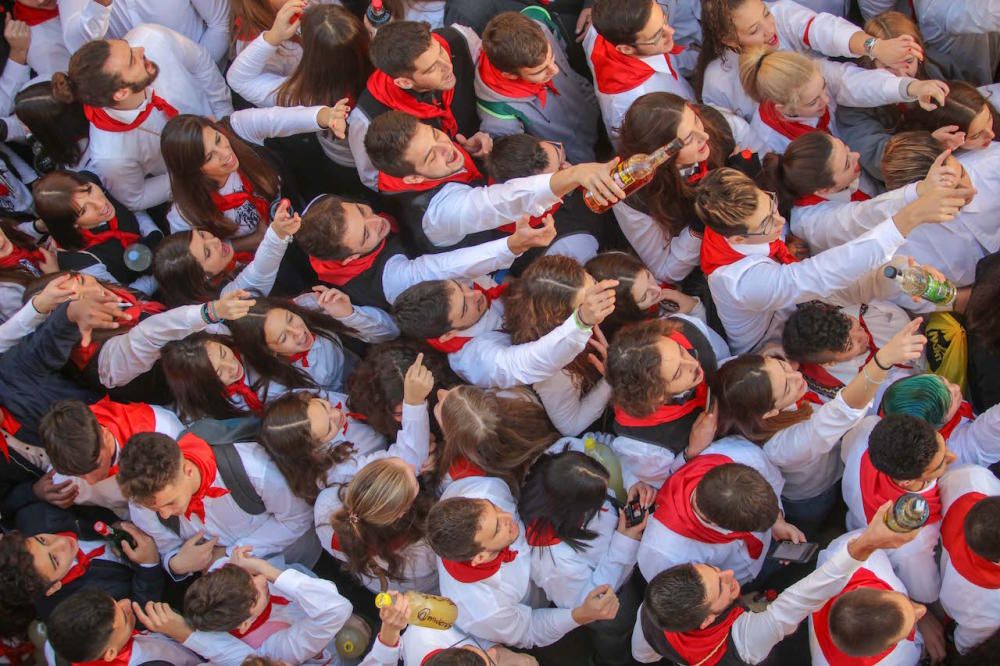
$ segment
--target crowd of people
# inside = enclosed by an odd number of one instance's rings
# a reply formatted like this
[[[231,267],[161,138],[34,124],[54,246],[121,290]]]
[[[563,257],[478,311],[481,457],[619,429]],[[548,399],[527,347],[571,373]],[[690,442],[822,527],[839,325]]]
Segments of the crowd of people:
[[[994,95],[1000,75],[1000,0],[179,0],[3,0],[0,102],[0,663],[250,666],[345,663],[392,666],[735,665],[897,666],[1000,663],[1000,152]]]

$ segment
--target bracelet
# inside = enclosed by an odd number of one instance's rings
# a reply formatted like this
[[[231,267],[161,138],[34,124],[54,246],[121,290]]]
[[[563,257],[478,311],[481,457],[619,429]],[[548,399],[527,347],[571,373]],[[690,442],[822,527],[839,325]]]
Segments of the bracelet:
[[[593,325],[589,325],[584,322],[580,314],[580,308],[574,311],[574,321],[580,329],[587,330],[591,330],[593,327]]]
[[[877,356],[877,352],[875,352],[872,357],[872,359],[879,368],[887,373],[891,368],[891,366],[883,366],[879,360]]]
[[[873,380],[870,376],[867,369],[867,364],[862,367],[862,374],[864,379],[868,384],[875,385],[880,385],[882,382],[882,380]]]
[[[202,319],[204,323],[208,324],[212,323],[208,316],[208,303],[206,303],[201,306],[200,310],[200,314]]]
[[[875,47],[878,42],[877,38],[872,36],[867,38],[864,42],[863,46],[865,54],[870,58],[874,58],[873,51]]]

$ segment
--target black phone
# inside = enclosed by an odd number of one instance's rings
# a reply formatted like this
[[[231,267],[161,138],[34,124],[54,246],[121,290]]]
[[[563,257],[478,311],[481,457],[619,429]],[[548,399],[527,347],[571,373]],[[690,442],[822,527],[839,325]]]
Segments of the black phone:
[[[818,544],[811,542],[805,542],[797,544],[790,541],[773,541],[768,556],[769,559],[784,561],[795,563],[806,563],[812,560],[818,552],[819,548]]]
[[[638,498],[631,500],[626,506],[625,511],[626,527],[632,527],[642,522],[646,514],[650,514],[654,512],[656,508],[655,504],[647,508],[643,508]]]

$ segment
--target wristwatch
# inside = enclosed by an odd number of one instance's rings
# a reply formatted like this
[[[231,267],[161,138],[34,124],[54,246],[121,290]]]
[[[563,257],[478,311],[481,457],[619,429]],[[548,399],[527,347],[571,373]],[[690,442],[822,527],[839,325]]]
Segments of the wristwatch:
[[[863,48],[866,55],[871,58],[874,58],[873,50],[878,41],[877,37],[868,37],[863,44]]]

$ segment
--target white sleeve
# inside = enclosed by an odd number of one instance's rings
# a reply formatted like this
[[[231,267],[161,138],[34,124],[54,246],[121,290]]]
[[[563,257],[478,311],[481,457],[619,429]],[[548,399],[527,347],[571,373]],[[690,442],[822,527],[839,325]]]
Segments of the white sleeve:
[[[363,184],[374,191],[378,191],[377,183],[378,179],[378,171],[371,162],[364,145],[364,139],[371,120],[359,108],[355,107],[348,116],[348,142],[360,178]]]
[[[16,62],[8,58],[0,79],[0,117],[12,116],[14,106],[14,99],[16,95],[28,81],[30,77],[30,67]],[[8,124],[8,142],[12,137],[12,127]],[[20,123],[15,116],[8,120],[8,123]]]
[[[795,35],[798,43],[793,50],[804,51],[811,49],[826,56],[852,58],[857,57],[850,51],[850,41],[853,35],[862,30],[844,18],[827,13],[818,13],[792,0],[782,0],[772,5],[772,10],[782,32]],[[787,50],[790,45],[782,45]]]
[[[851,408],[844,400],[840,391],[834,399],[820,406],[807,421],[801,422],[779,431],[764,445],[763,449],[769,460],[782,471],[800,469],[809,465],[815,460],[832,449],[846,432],[857,424],[866,414],[871,402],[858,409]]]
[[[973,0],[968,2],[936,3],[933,19],[948,35],[976,34],[988,34],[1000,30],[1000,4],[993,0]]]
[[[390,303],[394,303],[397,297],[409,287],[424,281],[440,279],[465,278],[476,278],[502,269],[509,268],[516,258],[510,250],[506,239],[497,239],[483,244],[435,254],[425,254],[411,260],[402,255],[394,256],[387,261],[383,270],[383,289],[386,300]]]
[[[528,605],[520,604],[497,607],[493,604],[475,608],[476,613],[467,613],[473,618],[468,622],[462,622],[461,628],[471,635],[508,646],[521,648],[542,647],[554,643],[579,625],[574,620],[570,609],[551,608],[533,609]]]
[[[886,70],[878,69],[864,69],[851,63],[837,62],[823,59],[818,61],[832,98],[840,105],[866,108],[911,101],[915,99],[906,93],[909,84],[915,79],[898,77]]]
[[[171,196],[171,189],[168,174],[163,174],[145,178],[145,170],[138,160],[123,157],[116,159],[103,158],[92,161],[93,167],[110,193],[131,210],[145,210],[161,204],[169,200]]]
[[[563,543],[551,548],[532,548],[532,579],[545,593],[547,598],[559,608],[572,609],[582,604],[588,594],[598,586],[607,584],[617,591],[633,571],[640,542],[616,531],[608,543],[606,552],[594,568],[584,556]]]
[[[820,252],[835,246],[844,244],[869,231],[888,218],[896,214],[901,208],[917,199],[916,183],[912,183],[901,188],[887,192],[866,201],[837,203],[833,205],[825,204],[794,208],[792,215],[792,232],[805,240],[813,253]]]
[[[759,134],[745,119],[729,108],[712,106],[724,117],[731,130],[737,149],[747,149],[764,156],[768,151],[767,143]]]
[[[948,439],[948,448],[958,456],[957,463],[969,463],[988,467],[1000,460],[1000,405],[994,405],[974,420],[961,423]]]
[[[913,541],[909,542],[903,546],[886,552],[896,574],[903,583],[910,597],[918,603],[931,604],[938,600],[941,586],[940,568],[937,563],[936,554],[940,533],[940,522],[925,526]]]
[[[647,642],[643,633],[641,619],[642,605],[640,605],[632,634],[631,643],[631,650],[633,658],[640,663],[655,663],[663,659],[663,656],[656,652]]]
[[[600,379],[586,395],[582,395],[578,388],[574,385],[572,376],[565,370],[561,370],[545,380],[535,383],[533,387],[554,426],[563,436],[576,436],[583,432],[585,428],[598,419],[605,410],[611,399],[611,387],[604,378]]]
[[[411,405],[405,402],[402,407],[401,428],[397,434],[397,439],[384,453],[378,452],[380,457],[399,457],[410,465],[418,476],[429,455],[430,430],[429,407],[427,402],[417,405]]]
[[[675,470],[685,463],[683,455],[676,455],[668,449],[624,436],[617,436],[610,445],[622,466],[624,486],[628,488],[640,481],[658,489]]]
[[[360,666],[396,666],[401,658],[401,640],[399,640],[395,646],[389,646],[382,642],[380,638],[376,635],[371,649],[361,662]]]
[[[189,0],[195,11],[205,23],[205,30],[199,40],[200,45],[207,50],[211,58],[216,62],[222,62],[226,56],[229,46],[230,35],[229,22],[229,0]]]
[[[429,241],[439,247],[446,247],[458,243],[469,234],[492,229],[515,221],[525,214],[539,216],[561,200],[551,191],[550,184],[552,174],[540,174],[533,176],[512,179],[504,183],[486,186],[474,187],[459,183],[447,183],[432,199],[425,212],[422,222],[423,230]]]
[[[30,299],[6,321],[0,324],[0,354],[7,351],[19,343],[21,339],[30,335],[44,322],[48,315],[40,313],[35,309],[33,303]]]
[[[175,52],[191,76],[201,84],[201,93],[205,95],[216,119],[221,119],[233,113],[233,108],[230,90],[212,57],[205,48],[177,32],[163,29],[174,42]]]
[[[380,308],[371,306],[354,306],[352,312],[344,318],[339,319],[340,323],[353,329],[357,338],[367,343],[374,344],[399,338],[400,332],[398,327],[390,314]]]
[[[691,234],[690,229],[686,228],[675,238],[670,238],[661,226],[650,216],[621,202],[611,207],[623,233],[640,258],[657,280],[675,283],[679,283],[698,265],[700,253],[701,240]]]
[[[268,60],[279,50],[264,39],[263,33],[245,46],[232,62],[226,75],[227,82],[235,92],[254,105],[262,107],[270,107],[277,105],[277,91],[287,78],[265,70]]]
[[[467,43],[473,62],[476,62],[482,49],[480,36],[472,28],[459,24],[452,24],[450,27],[461,33]]]
[[[231,554],[234,547],[246,545],[252,546],[256,556],[264,557],[281,553],[305,533],[312,529],[313,511],[309,505],[291,492],[285,479],[273,464],[269,464],[259,485],[255,483],[255,487],[266,508],[268,519],[251,532],[241,537],[227,549],[227,554]]]
[[[333,582],[309,576],[293,569],[285,569],[272,584],[277,592],[297,603],[305,611],[306,617],[299,619],[285,630],[276,632],[265,639],[258,649],[258,654],[289,663],[304,663],[323,651],[336,634],[350,617],[353,609],[351,603],[341,595]]]
[[[88,41],[103,39],[108,31],[112,8],[110,4],[106,7],[92,0],[58,0],[59,18],[61,23],[64,43],[70,54],[75,52]]]
[[[297,106],[295,107],[276,107],[244,109],[234,112],[230,117],[230,123],[234,131],[240,136],[251,143],[262,145],[266,139],[274,137],[284,137],[299,134],[319,132],[321,128],[318,123],[318,114],[325,107],[319,106],[305,107]]]
[[[216,632],[194,631],[182,645],[207,660],[213,666],[241,666],[244,660],[255,655],[255,651],[253,647],[227,632]]]
[[[220,295],[225,295],[234,291],[242,289],[261,295],[268,295],[273,288],[280,265],[288,246],[291,242],[291,237],[285,240],[280,239],[272,227],[268,226],[262,239],[254,254],[254,259],[228,284],[222,288]]]

